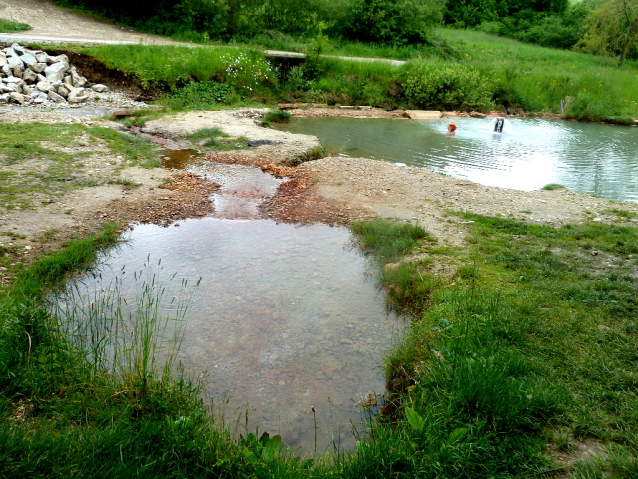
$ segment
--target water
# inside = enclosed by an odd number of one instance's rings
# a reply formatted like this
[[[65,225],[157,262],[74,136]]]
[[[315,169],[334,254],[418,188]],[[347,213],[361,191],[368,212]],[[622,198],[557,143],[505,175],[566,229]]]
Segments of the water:
[[[193,377],[207,371],[208,392],[220,405],[227,396],[226,419],[231,421],[249,407],[248,430],[281,434],[285,442],[311,455],[314,447],[314,424],[311,407],[316,409],[319,450],[327,449],[335,438],[340,436],[342,448],[354,448],[350,421],[359,422],[362,410],[354,405],[370,392],[383,393],[385,380],[380,371],[382,356],[402,334],[404,321],[386,312],[384,296],[369,273],[370,264],[357,249],[351,247],[349,230],[322,225],[304,226],[277,224],[270,220],[232,220],[206,218],[180,221],[179,226],[164,228],[153,225],[138,225],[130,234],[129,241],[110,253],[110,259],[98,269],[101,280],[82,279],[89,291],[108,287],[116,276],[122,278],[121,290],[129,304],[134,304],[135,283],[132,273],[148,270],[145,265],[161,259],[162,276],[166,279],[177,271],[176,281],[164,282],[168,289],[165,299],[184,295],[178,286],[182,277],[193,283],[201,276],[202,280],[194,292],[186,318],[184,336],[179,357]]]
[[[381,119],[300,118],[280,128],[293,132],[316,135],[327,150],[353,157],[364,157],[422,167],[452,176],[491,186],[524,190],[535,190],[551,183],[561,184],[572,190],[613,200],[638,202],[638,128],[545,119],[511,119],[501,135],[493,132],[493,119],[460,118],[422,121]],[[446,136],[446,126],[451,120],[459,127],[453,137]]]

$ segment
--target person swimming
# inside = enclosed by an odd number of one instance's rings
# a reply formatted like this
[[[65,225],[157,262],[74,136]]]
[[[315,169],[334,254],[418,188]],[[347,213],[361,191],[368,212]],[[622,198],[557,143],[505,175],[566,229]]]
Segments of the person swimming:
[[[457,127],[454,123],[449,123],[447,129],[447,135],[450,136],[455,134]]]
[[[494,128],[494,132],[502,133],[503,131],[504,124],[505,120],[503,118],[497,117],[496,120]]]

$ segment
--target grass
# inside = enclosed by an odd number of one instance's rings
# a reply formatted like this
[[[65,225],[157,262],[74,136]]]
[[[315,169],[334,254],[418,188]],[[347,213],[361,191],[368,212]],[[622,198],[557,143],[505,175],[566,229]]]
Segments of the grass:
[[[460,214],[468,223],[470,248],[464,251],[442,248],[420,227],[408,224],[358,223],[352,227],[359,245],[376,256],[392,304],[411,314],[411,327],[402,344],[388,354],[385,364],[390,394],[384,406],[385,415],[370,423],[370,433],[359,439],[355,453],[332,452],[325,458],[302,459],[281,446],[281,437],[251,434],[240,437],[199,399],[200,386],[182,376],[159,339],[178,329],[166,328],[165,311],[179,323],[184,308],[166,308],[158,273],[137,278],[137,296],[124,282],[84,289],[78,285],[57,310],[45,307],[49,292],[59,287],[66,276],[93,266],[97,253],[118,238],[112,225],[98,235],[68,244],[66,249],[35,262],[20,273],[11,288],[0,293],[0,476],[69,477],[125,476],[160,477],[245,477],[320,478],[451,477],[484,478],[541,475],[556,468],[546,453],[553,448],[571,455],[585,439],[607,452],[605,456],[558,467],[576,477],[600,477],[605,471],[626,479],[638,474],[638,397],[634,370],[638,345],[636,324],[638,229],[630,226],[589,223],[553,228],[506,219]],[[431,267],[439,261],[458,266],[456,274],[447,281],[433,277]],[[387,268],[413,251],[418,256]]]
[[[380,274],[388,288],[397,283],[397,276],[408,276],[403,291],[389,295],[394,305],[413,313],[412,328],[404,344],[387,357],[386,371],[392,395],[387,408],[401,425],[398,429],[378,428],[381,443],[392,444],[390,453],[372,445],[369,453],[381,463],[397,456],[403,457],[403,468],[422,477],[495,477],[533,474],[554,468],[545,455],[549,449],[576,449],[583,440],[593,441],[611,453],[574,467],[575,475],[584,470],[613,471],[616,477],[635,477],[637,470],[638,395],[634,386],[633,366],[638,343],[635,316],[638,306],[635,254],[638,250],[638,228],[590,223],[553,228],[504,219],[462,214],[463,218],[471,221],[469,243],[473,246],[460,257],[448,259],[427,245],[420,248],[440,262],[462,261],[449,284],[437,283],[423,262],[403,264],[403,269],[384,269]],[[364,464],[357,474],[372,474],[370,465]]]
[[[543,190],[547,190],[550,191],[554,190],[565,189],[565,186],[555,183],[551,183],[542,187]]]
[[[33,207],[33,199],[37,196],[45,202],[73,189],[111,182],[113,174],[126,166],[154,167],[158,165],[155,146],[145,139],[123,134],[109,128],[101,127],[89,127],[79,124],[59,124],[17,123],[3,125],[0,136],[0,199],[4,208],[11,209],[19,208],[24,209]],[[104,155],[110,155],[109,161],[105,162]],[[96,172],[96,165],[102,171]]]
[[[8,33],[26,31],[31,29],[32,27],[27,24],[1,18],[0,19],[0,32],[4,33]]]
[[[414,98],[405,95],[404,84],[413,72],[412,64],[424,64],[431,69],[454,68],[478,73],[491,94],[493,106],[499,109],[515,106],[529,112],[546,113],[559,113],[562,100],[566,117],[589,121],[608,121],[621,124],[632,124],[632,117],[638,116],[638,94],[634,86],[638,68],[636,62],[629,62],[620,71],[612,59],[541,47],[479,32],[441,28],[436,31],[437,47],[397,49],[348,44],[343,46],[349,53],[374,57],[408,57],[412,63],[399,67],[379,62],[356,62],[327,57],[314,58],[299,67],[274,67],[267,62],[261,52],[242,47],[207,46],[198,48],[136,45],[98,46],[81,49],[108,65],[139,77],[143,85],[170,91],[162,103],[170,109],[217,109],[225,105],[250,106],[282,102],[312,102],[333,105],[367,105],[390,108],[428,108],[436,105],[419,104]]]
[[[189,135],[188,138],[196,142],[198,145],[218,151],[223,150],[231,150],[248,148],[248,142],[244,137],[232,138],[228,135],[217,128],[203,128]]]

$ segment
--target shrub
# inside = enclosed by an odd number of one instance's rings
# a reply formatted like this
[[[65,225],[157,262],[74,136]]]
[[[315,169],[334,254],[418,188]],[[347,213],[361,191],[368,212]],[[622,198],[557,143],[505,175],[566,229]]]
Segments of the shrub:
[[[231,91],[230,85],[224,83],[210,82],[201,82],[199,83],[191,83],[182,88],[177,88],[173,90],[165,101],[171,108],[179,109],[183,108],[200,109],[204,109],[214,107],[225,102]]]
[[[426,29],[442,20],[443,3],[430,0],[425,1],[405,0],[394,1],[386,0],[353,0],[348,6],[346,13],[339,23],[338,32],[350,40],[390,45],[418,44],[427,41]]]
[[[458,109],[467,110],[487,110],[493,108],[494,104],[492,100],[495,86],[479,72],[473,68],[461,65],[437,66],[423,64],[416,67],[408,74],[408,78],[405,83],[405,94],[407,98],[421,107],[433,107],[446,110]]]

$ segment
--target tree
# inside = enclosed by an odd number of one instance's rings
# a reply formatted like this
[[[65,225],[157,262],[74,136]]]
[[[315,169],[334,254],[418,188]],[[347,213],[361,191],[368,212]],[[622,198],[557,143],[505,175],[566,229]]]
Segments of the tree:
[[[575,46],[575,50],[588,53],[607,56],[619,56],[618,66],[621,67],[629,53],[636,48],[636,38],[638,31],[638,0],[605,0],[600,6],[591,11],[587,19],[584,35]]]

